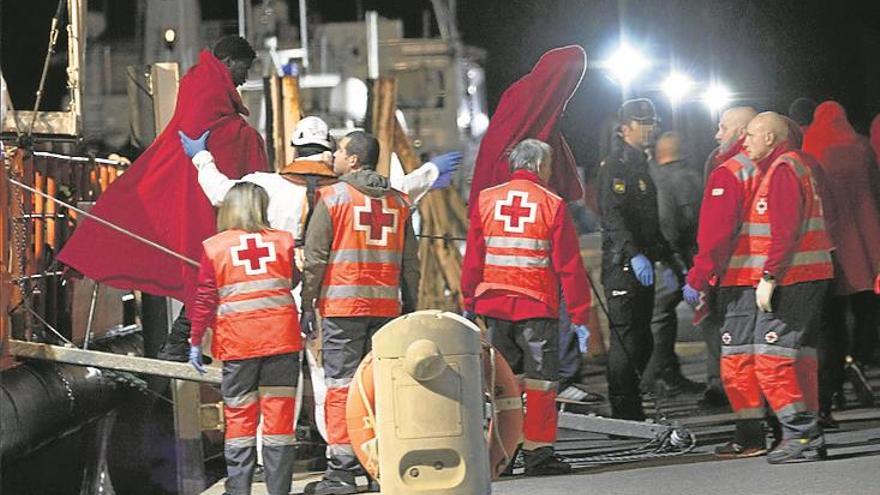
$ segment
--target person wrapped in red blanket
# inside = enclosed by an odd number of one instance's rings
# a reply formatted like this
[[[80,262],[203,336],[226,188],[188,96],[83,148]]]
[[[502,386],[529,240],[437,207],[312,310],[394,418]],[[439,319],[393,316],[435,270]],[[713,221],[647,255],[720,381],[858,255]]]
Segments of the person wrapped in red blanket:
[[[96,216],[161,245],[191,260],[197,260],[201,252],[201,243],[216,232],[214,209],[201,191],[197,179],[197,172],[180,146],[178,130],[197,137],[210,129],[210,145],[218,167],[228,176],[237,178],[251,172],[268,170],[268,162],[262,137],[243,118],[248,112],[235,88],[244,82],[255,53],[246,40],[236,35],[219,40],[213,51],[203,50],[196,65],[181,79],[174,115],[162,133],[125,173],[104,192],[90,212]],[[135,289],[156,295],[173,297],[187,303],[194,295],[198,266],[87,218],[82,221],[59,255],[60,262],[99,282],[123,289]]]

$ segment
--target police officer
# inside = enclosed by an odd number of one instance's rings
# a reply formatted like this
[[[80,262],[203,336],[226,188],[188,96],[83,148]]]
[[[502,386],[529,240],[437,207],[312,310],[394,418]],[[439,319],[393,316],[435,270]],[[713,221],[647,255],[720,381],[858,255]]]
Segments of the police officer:
[[[678,289],[680,277],[685,271],[684,264],[663,236],[660,229],[656,189],[649,172],[646,150],[652,145],[658,120],[653,104],[648,98],[625,101],[619,111],[619,126],[611,154],[602,162],[598,175],[599,204],[603,241],[603,262],[602,280],[608,305],[611,334],[607,371],[612,417],[642,421],[644,417],[640,394],[639,379],[651,355],[653,340],[650,328],[654,297],[654,261],[666,261],[668,268],[662,272],[663,283]]]

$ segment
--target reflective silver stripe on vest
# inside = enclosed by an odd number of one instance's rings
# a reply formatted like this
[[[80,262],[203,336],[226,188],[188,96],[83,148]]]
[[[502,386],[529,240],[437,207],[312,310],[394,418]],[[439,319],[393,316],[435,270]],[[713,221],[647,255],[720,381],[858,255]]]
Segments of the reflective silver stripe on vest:
[[[252,448],[256,446],[256,436],[247,436],[248,437],[225,438],[225,446],[228,448]]]
[[[274,434],[268,435],[264,434],[262,438],[263,447],[283,446],[295,445],[295,434]]]
[[[296,396],[296,387],[284,386],[260,386],[258,389],[260,397],[271,397],[292,398]]]
[[[217,313],[218,316],[251,311],[289,306],[293,307],[294,300],[291,294],[284,294],[253,299],[223,303],[219,307]]]
[[[751,236],[756,236],[769,237],[771,233],[770,226],[769,224],[755,223],[747,222],[743,224],[742,229],[745,233]],[[825,224],[823,218],[810,218],[800,231],[802,233],[825,230]]]
[[[728,265],[729,268],[758,268],[763,267],[768,257],[764,255],[738,255],[736,256],[732,256]]]
[[[792,266],[823,263],[831,263],[830,254],[828,250],[818,250],[816,251],[797,252],[793,257],[790,265]]]
[[[497,236],[487,236],[485,239],[487,247],[498,248],[515,248],[537,250],[547,251],[550,247],[550,242],[546,240],[542,240],[529,238],[521,238]]]
[[[223,397],[224,402],[227,407],[234,408],[240,408],[248,405],[253,404],[258,402],[258,391],[252,391],[247,393],[240,396],[234,397]]]
[[[528,256],[502,255],[488,254],[485,257],[485,263],[488,265],[504,266],[521,267],[549,267],[549,258],[545,256],[536,257]]]
[[[402,259],[401,253],[395,251],[366,249],[341,249],[330,252],[329,263],[349,262],[354,263],[375,263],[400,264]]]
[[[325,202],[328,207],[332,207],[351,202],[351,195],[345,183],[339,182],[330,187],[334,193],[323,196]]]
[[[332,285],[323,287],[321,291],[321,298],[326,299],[360,298],[377,299],[399,299],[399,291],[398,287],[381,286],[368,286]]]
[[[224,286],[218,289],[218,293],[221,298],[261,291],[275,289],[291,289],[292,281],[282,278],[274,278],[261,280],[241,282]]]

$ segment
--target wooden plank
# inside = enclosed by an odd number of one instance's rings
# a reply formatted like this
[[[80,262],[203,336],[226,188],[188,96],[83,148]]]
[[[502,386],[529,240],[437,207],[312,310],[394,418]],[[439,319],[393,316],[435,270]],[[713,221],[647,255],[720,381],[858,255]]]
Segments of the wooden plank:
[[[10,264],[10,239],[11,197],[7,179],[7,165],[8,155],[4,154],[4,158],[0,166],[0,353],[0,369],[6,369],[11,362],[11,357],[9,356],[7,343],[11,333],[11,323],[9,315],[12,293],[16,290],[12,280],[12,268]]]
[[[380,145],[380,153],[376,171],[387,178],[390,172],[391,154],[394,149],[394,135],[397,122],[395,114],[396,110],[397,82],[395,78],[381,77],[374,82],[372,106],[373,113],[372,130]]]
[[[146,358],[89,350],[10,339],[9,344],[10,353],[17,358],[24,359],[36,359],[85,366],[91,366],[135,373],[142,373],[184,380],[217,384],[221,383],[221,369],[216,366],[208,366],[206,374],[200,375],[189,363],[172,362]]]
[[[179,68],[177,62],[152,63],[150,75],[151,94],[153,99],[153,106],[156,134],[157,137],[161,134],[173,116],[177,101],[179,81]]]
[[[272,130],[271,134],[272,146],[274,153],[274,161],[270,164],[275,171],[280,170],[286,165],[285,158],[285,143],[287,139],[284,133],[284,113],[282,97],[282,87],[281,78],[272,75],[269,79],[269,99],[272,121]]]
[[[284,137],[284,164],[290,164],[294,159],[294,148],[291,143],[291,137],[296,125],[302,116],[302,111],[300,103],[300,93],[299,89],[298,78],[294,76],[284,76],[282,79],[282,97],[283,103],[282,128],[281,132]]]

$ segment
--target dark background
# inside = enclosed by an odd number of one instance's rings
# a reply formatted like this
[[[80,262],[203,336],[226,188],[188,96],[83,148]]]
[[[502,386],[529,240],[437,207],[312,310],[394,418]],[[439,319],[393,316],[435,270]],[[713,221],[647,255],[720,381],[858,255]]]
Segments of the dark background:
[[[697,101],[684,101],[674,117],[659,87],[672,62],[704,87],[709,80],[721,81],[736,94],[736,102],[754,104],[761,110],[786,111],[791,101],[800,95],[820,100],[834,98],[845,106],[856,129],[865,133],[872,117],[880,111],[880,1],[777,0],[771,1],[722,0],[459,0],[458,23],[464,42],[487,50],[485,63],[490,111],[508,85],[527,72],[545,50],[574,42],[585,47],[590,65],[609,55],[622,35],[654,61],[654,66],[633,84],[631,96],[652,96],[664,119],[664,128],[678,127],[686,131],[692,141],[696,161],[700,161],[711,146],[716,119]],[[56,0],[3,0],[0,4],[3,36],[2,59],[4,74],[11,84],[30,79],[33,84],[15,84],[16,89],[36,85],[46,44],[47,21],[55,7]],[[568,109],[563,128],[581,164],[591,170],[601,158],[601,137],[621,100],[621,91],[600,69],[590,68]],[[429,0],[309,0],[312,21],[353,21],[365,10],[376,9],[384,17],[404,19],[407,37],[422,35],[422,12],[431,8]],[[134,36],[136,0],[90,0],[91,7],[107,11],[109,20],[105,38]],[[212,18],[235,17],[235,0],[202,0],[203,16]],[[58,102],[63,88],[63,67],[55,65],[45,99],[48,106]],[[297,16],[296,1],[289,0],[291,17]],[[58,59],[64,58],[63,38]],[[24,57],[24,53],[39,53],[39,57]]]

